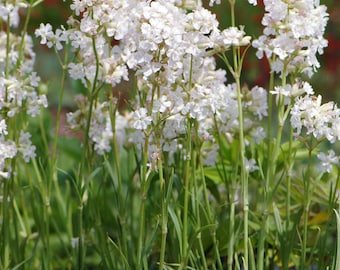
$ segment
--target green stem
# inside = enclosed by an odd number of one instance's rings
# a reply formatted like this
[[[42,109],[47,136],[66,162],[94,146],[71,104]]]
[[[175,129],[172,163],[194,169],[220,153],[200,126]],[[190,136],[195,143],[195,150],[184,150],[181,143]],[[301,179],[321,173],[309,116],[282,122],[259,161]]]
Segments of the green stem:
[[[240,148],[241,170],[241,175],[242,193],[243,209],[244,221],[243,225],[244,235],[244,269],[247,270],[248,268],[248,215],[249,209],[248,186],[248,176],[245,169],[245,143],[244,139],[243,116],[242,103],[241,90],[240,81],[238,77],[236,77],[237,93],[238,112],[239,116],[239,138]]]
[[[137,265],[136,269],[141,269],[142,261],[142,255],[144,239],[145,223],[145,203],[147,196],[147,167],[148,155],[149,137],[147,134],[145,137],[143,152],[143,155],[141,173],[141,187],[142,195],[141,193],[140,211],[139,232],[138,238],[137,255]]]
[[[10,34],[11,36],[10,27],[10,16],[8,16],[7,21],[6,39],[6,51],[5,68],[5,78],[8,79],[10,70],[9,71],[9,66],[10,48]],[[7,103],[8,95],[8,88],[6,85],[5,100]]]
[[[245,151],[244,128],[244,119],[242,105],[242,97],[240,80],[242,65],[241,66],[242,60],[240,57],[240,47],[232,47],[233,57],[233,62],[234,66],[232,70],[229,68],[235,80],[237,89],[238,118],[239,122],[239,134],[240,152],[240,156],[241,166],[240,174],[242,189],[243,212],[244,218],[243,229],[244,237],[243,241],[244,249],[244,269],[247,270],[249,263],[248,240],[248,218],[249,208],[248,185],[248,176],[245,169]],[[231,12],[231,26],[235,28],[235,0],[229,0]],[[227,66],[230,66],[227,61]]]
[[[235,234],[234,230],[235,224],[235,203],[233,200],[230,205],[230,213],[229,230],[229,234],[228,251],[228,255],[227,264],[228,270],[233,270],[233,264],[234,246],[235,238],[234,234]]]
[[[86,192],[84,184],[85,183],[84,179],[85,175],[88,171],[88,168],[91,161],[91,153],[89,143],[89,134],[91,123],[93,108],[97,100],[98,96],[97,82],[99,71],[99,60],[96,48],[95,36],[92,39],[92,45],[96,61],[96,66],[95,75],[92,84],[91,91],[89,97],[89,110],[87,116],[85,131],[85,136],[84,140],[83,153],[81,159],[77,182],[77,188],[79,196],[78,199],[78,208],[77,212],[78,222],[77,226],[78,232],[78,254],[77,269],[82,270],[84,267],[84,260],[85,254],[84,250],[83,227],[83,194]]]
[[[234,27],[235,27],[235,0],[229,0],[230,6],[231,22],[231,26]]]
[[[293,165],[292,154],[293,134],[293,130],[291,126],[290,127],[289,150],[288,154],[288,158],[287,171],[288,169],[287,176],[287,184],[286,205],[286,224],[285,228],[286,234],[289,238],[288,234],[290,233],[290,220],[291,194],[291,172]],[[290,249],[286,250],[285,249],[283,262],[283,268],[284,270],[288,270],[289,267]]]
[[[188,213],[189,215],[188,206],[190,190],[190,181],[191,177],[190,173],[191,157],[192,152],[191,145],[192,147],[191,134],[191,122],[188,118],[187,131],[187,143],[185,155],[186,155],[185,164],[185,172],[184,189],[184,193],[183,216],[183,226],[182,249],[182,258],[181,262],[180,269],[186,269],[188,256]]]
[[[112,105],[111,108],[111,122],[113,133],[113,141],[114,159],[114,163],[117,174],[118,187],[119,205],[119,216],[121,228],[122,236],[122,242],[123,250],[125,257],[128,257],[127,239],[126,226],[126,207],[125,205],[123,192],[122,185],[122,181],[120,163],[120,156],[116,133],[116,114],[118,103],[112,110]],[[111,101],[112,99],[112,91],[111,93]]]
[[[11,206],[9,201],[8,200],[10,192],[9,191],[11,181],[13,181],[11,176],[11,178],[9,179],[4,181],[3,188],[2,214],[2,237],[1,242],[2,258],[1,267],[4,269],[9,269],[10,267],[10,237],[9,228],[11,227],[10,222],[10,212]]]
[[[267,171],[267,177],[265,178],[265,182],[263,192],[263,197],[264,207],[262,223],[258,245],[257,260],[257,270],[263,270],[264,268],[265,241],[268,229],[268,221],[267,223],[268,216],[268,207],[269,203],[268,198],[270,186],[270,179],[269,175],[270,167],[268,164]],[[273,98],[270,92],[274,87],[274,73],[270,73],[269,89],[268,98],[268,110],[267,133],[267,156],[270,157],[272,152],[272,142],[271,138],[272,126]],[[270,164],[270,158],[269,161]]]
[[[159,174],[160,186],[162,197],[162,206],[161,204],[162,211],[161,240],[161,246],[160,257],[159,270],[162,270],[164,265],[165,252],[167,233],[168,230],[167,225],[168,220],[167,209],[168,205],[167,204],[167,198],[166,194],[167,194],[165,187],[165,182],[163,176],[163,159],[162,157],[158,157],[158,170]],[[159,149],[161,149],[159,143],[158,148]]]
[[[57,148],[59,136],[60,124],[62,107],[65,87],[65,83],[67,74],[67,67],[66,67],[68,60],[68,50],[66,47],[65,52],[64,59],[62,67],[62,74],[61,81],[60,92],[58,100],[57,114],[56,117],[56,126],[54,139],[53,143],[52,158],[51,157],[52,163],[53,167],[56,160],[57,152]]]
[[[25,38],[27,31],[30,18],[32,9],[33,8],[33,4],[31,3],[28,8],[22,33],[21,34],[22,37],[21,40],[19,52],[19,56],[17,60],[16,67],[18,68],[20,65],[25,51],[24,48]]]
[[[311,142],[309,146],[308,158],[308,162],[306,175],[304,178],[304,199],[303,220],[303,234],[301,255],[300,268],[301,270],[305,269],[306,255],[307,244],[308,230],[308,218],[310,203],[310,181],[311,176],[310,171],[312,167],[312,153],[313,149],[312,144],[312,139],[314,138],[311,138]]]

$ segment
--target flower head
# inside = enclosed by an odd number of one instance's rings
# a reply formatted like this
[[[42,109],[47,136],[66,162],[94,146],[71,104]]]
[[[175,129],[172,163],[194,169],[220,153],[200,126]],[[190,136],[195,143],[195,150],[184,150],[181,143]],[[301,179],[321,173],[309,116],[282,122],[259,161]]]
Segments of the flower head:
[[[316,57],[316,53],[323,54],[323,48],[327,46],[327,40],[323,36],[328,18],[325,6],[319,4],[319,1],[309,0],[290,1],[278,0],[265,0],[264,3],[266,12],[262,20],[264,27],[263,35],[253,42],[253,46],[258,50],[257,55],[260,59],[265,54],[269,60],[276,55],[276,60],[271,62],[272,71],[280,74],[283,70],[283,66],[287,65],[287,69],[288,73],[305,73],[311,76],[320,65]]]

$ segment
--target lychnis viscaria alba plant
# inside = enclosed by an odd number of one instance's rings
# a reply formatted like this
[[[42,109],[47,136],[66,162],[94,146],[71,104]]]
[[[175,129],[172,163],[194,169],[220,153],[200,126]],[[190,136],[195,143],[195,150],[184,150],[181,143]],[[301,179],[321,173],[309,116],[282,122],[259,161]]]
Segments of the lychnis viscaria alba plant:
[[[39,116],[41,106],[47,106],[47,98],[39,90],[39,77],[33,70],[35,57],[32,40],[27,33],[31,10],[38,2],[6,2],[0,6],[1,21],[4,31],[0,33],[2,60],[1,64],[0,173],[2,193],[1,208],[2,212],[1,264],[2,268],[69,269],[286,269],[334,269],[340,262],[336,252],[337,189],[339,177],[339,156],[335,147],[340,137],[340,111],[334,102],[322,103],[322,98],[306,80],[314,74],[320,66],[317,55],[322,53],[327,44],[324,34],[328,16],[325,6],[314,0],[264,0],[263,34],[256,38],[246,32],[247,26],[239,25],[236,12],[238,4],[256,6],[258,1],[229,0],[230,24],[222,30],[216,16],[199,1],[163,0],[148,1],[142,0],[73,0],[70,5],[71,14],[64,26],[54,29],[50,23],[41,23],[34,33],[40,43],[54,49],[62,71],[55,130],[47,131],[48,124],[41,115],[38,125],[30,116]],[[243,63],[250,52],[269,61],[270,79],[267,85],[247,85],[243,80]],[[77,138],[61,138],[60,131],[65,85],[74,87],[74,109],[66,115],[68,129],[79,132]],[[26,10],[26,19],[22,32],[13,30],[19,26],[19,10]],[[33,135],[28,132],[33,124],[40,131]],[[43,142],[34,146],[30,139]],[[224,1],[209,1],[211,6]],[[15,225],[10,229],[9,225],[13,220]],[[20,203],[30,201],[30,206]]]

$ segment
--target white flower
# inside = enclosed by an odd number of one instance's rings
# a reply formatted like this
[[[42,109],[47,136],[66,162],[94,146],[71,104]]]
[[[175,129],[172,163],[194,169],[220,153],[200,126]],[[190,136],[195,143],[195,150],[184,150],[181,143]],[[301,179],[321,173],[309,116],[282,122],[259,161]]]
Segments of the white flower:
[[[3,136],[8,134],[7,127],[5,119],[2,119],[0,122],[0,135],[4,135]]]
[[[23,156],[25,161],[28,162],[32,159],[36,157],[36,156],[35,152],[36,148],[32,143],[30,139],[31,136],[32,135],[27,132],[21,131],[20,133],[18,150]]]
[[[253,158],[249,160],[246,157],[244,161],[245,162],[244,167],[245,165],[245,170],[248,172],[253,172],[257,170],[259,170],[259,168],[256,164],[255,158],[254,160]]]
[[[172,105],[171,101],[168,100],[166,96],[163,95],[158,99],[155,102],[152,111],[153,113],[157,113],[158,112],[163,113]]]
[[[267,116],[267,111],[268,107],[267,102],[267,92],[264,88],[256,86],[254,87],[253,87],[249,93],[250,101],[248,101],[245,105],[248,109],[248,110],[252,112],[257,116],[259,120],[262,120],[263,116]]]
[[[35,30],[35,33],[36,37],[41,37],[41,41],[40,44],[46,44],[50,49],[53,45],[53,43],[51,41],[51,40],[54,36],[53,30],[52,29],[52,25],[48,23],[46,24],[41,23],[39,28]]]
[[[52,39],[52,41],[56,47],[57,50],[61,50],[63,47],[62,43],[68,41],[68,33],[62,25],[61,28],[62,29],[57,29]]]
[[[0,171],[0,178],[3,178],[8,179],[10,177],[10,173],[8,172]]]
[[[281,86],[276,86],[273,88],[275,89],[269,92],[273,95],[277,95],[276,100],[277,105],[279,101],[282,97],[285,105],[287,105],[290,103],[291,97],[291,85],[289,84],[288,83],[285,87]]]
[[[329,149],[328,154],[326,154],[322,152],[317,155],[318,159],[321,161],[320,168],[321,172],[324,173],[326,172],[329,173],[331,172],[333,165],[335,165],[339,164],[339,157],[334,154],[336,153],[332,150],[330,150]]]
[[[250,134],[253,141],[257,144],[259,144],[266,136],[266,135],[265,131],[263,127],[257,127],[257,128],[251,131]]]
[[[152,118],[151,117],[147,115],[147,110],[144,108],[140,108],[134,112],[133,117],[135,120],[133,124],[133,127],[138,130],[146,130],[151,123],[152,122]]]
[[[108,152],[112,149],[111,148],[110,144],[113,137],[113,133],[110,118],[108,114],[104,114],[103,116],[105,117],[106,115],[106,119],[104,118],[101,118],[102,121],[98,122],[99,119],[92,118],[97,122],[92,121],[90,131],[90,136],[93,142],[95,143],[94,148],[96,152],[100,155],[104,155],[104,152]],[[98,112],[95,113],[98,114]]]
[[[17,148],[14,142],[12,141],[6,141],[0,138],[0,166],[4,161],[4,160],[9,158],[10,159],[14,158],[17,153]],[[0,167],[1,169],[1,165]]]
[[[251,37],[245,35],[244,28],[242,25],[239,30],[237,27],[230,27],[226,29],[224,29],[221,33],[213,35],[214,43],[215,41],[215,46],[223,48],[226,50],[230,48],[232,46],[237,46],[237,47],[241,46],[245,46],[249,44],[250,44]]]
[[[15,27],[17,27],[19,23],[19,7],[18,5],[14,5],[10,3],[4,3],[2,2],[0,6],[0,17],[3,21],[7,22],[9,17],[10,25],[10,26]],[[21,5],[22,7],[26,7],[26,5]]]

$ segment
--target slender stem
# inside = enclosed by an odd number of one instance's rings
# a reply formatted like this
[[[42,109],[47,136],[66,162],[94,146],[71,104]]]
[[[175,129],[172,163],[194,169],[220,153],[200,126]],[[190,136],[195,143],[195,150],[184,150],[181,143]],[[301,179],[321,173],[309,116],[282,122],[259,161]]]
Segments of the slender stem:
[[[119,218],[121,227],[122,237],[122,242],[123,250],[125,257],[128,257],[127,239],[126,226],[126,207],[124,201],[124,196],[122,186],[122,181],[120,163],[120,157],[119,148],[117,140],[116,129],[116,116],[117,106],[119,105],[114,105],[114,108],[110,107],[111,108],[111,112],[110,116],[112,129],[114,131],[113,134],[113,140],[114,160],[114,164],[116,172],[117,172],[118,190],[119,202],[118,200],[119,206]],[[111,101],[112,99],[112,91],[111,93]]]
[[[270,91],[272,91],[274,87],[274,72],[271,72],[270,75],[269,87],[268,92],[268,110],[267,129],[267,145],[268,143],[267,152],[267,156],[270,157],[272,152],[272,133],[273,117],[272,119],[273,111],[273,97]],[[270,182],[269,175],[270,167],[268,164],[267,169],[267,176],[265,180],[265,187],[268,187],[269,185],[269,180]]]
[[[10,178],[6,180],[0,179],[4,181],[3,186],[2,214],[2,239],[1,244],[2,254],[2,266],[5,270],[10,268],[10,233],[9,228],[11,228],[10,219],[12,207],[10,201],[10,187],[15,177],[11,174]],[[8,78],[9,72],[9,63],[10,41],[10,16],[8,16],[7,19],[6,47],[5,71],[5,78]],[[6,85],[5,100],[7,103],[8,93],[7,86]],[[12,164],[14,161],[12,159]]]
[[[183,225],[182,248],[182,259],[180,267],[180,269],[186,269],[187,262],[188,256],[188,213],[189,215],[188,207],[190,188],[190,181],[191,177],[190,173],[191,157],[192,152],[191,145],[192,147],[191,134],[191,122],[188,118],[187,131],[187,143],[185,155],[185,172],[184,189],[184,193],[183,216]]]
[[[10,190],[9,192],[11,182],[13,181],[11,175],[11,178],[5,181],[4,182],[3,187],[3,191],[2,212],[1,214],[2,218],[2,238],[1,240],[2,260],[1,266],[5,269],[9,269],[10,265],[10,237],[9,228],[11,228],[10,222],[10,218],[11,212],[10,214],[11,207],[10,203],[8,199],[10,198]]]
[[[145,137],[144,143],[143,154],[141,172],[141,187],[142,195],[141,193],[140,211],[139,232],[138,238],[137,255],[137,265],[136,269],[141,269],[142,261],[142,255],[144,239],[145,223],[145,203],[147,196],[147,169],[148,153],[149,141],[149,137],[147,134]]]
[[[88,166],[85,166],[86,160],[89,165],[91,158],[91,153],[89,143],[89,134],[91,123],[93,108],[97,100],[98,95],[97,82],[99,71],[99,60],[97,51],[96,46],[96,41],[94,36],[92,39],[92,46],[96,61],[96,66],[95,75],[92,84],[91,91],[89,95],[89,110],[87,116],[85,131],[85,134],[82,158],[81,159],[77,182],[77,187],[79,196],[78,201],[78,208],[77,212],[78,222],[78,258],[77,265],[78,263],[78,269],[81,270],[84,268],[84,250],[83,227],[83,195],[85,191],[84,186],[83,188],[85,171],[87,172]]]
[[[10,48],[10,34],[11,36],[10,27],[10,16],[8,16],[7,21],[6,38],[6,51],[5,68],[5,78],[8,79],[9,73],[10,72],[9,68]],[[7,103],[8,95],[8,88],[6,85],[5,100]]]
[[[312,143],[313,138],[311,136],[311,141],[309,147],[308,158],[308,162],[306,175],[304,178],[304,199],[303,220],[303,228],[302,251],[300,264],[300,268],[301,270],[305,269],[306,255],[307,244],[308,230],[308,218],[310,202],[310,186],[311,176],[310,172],[312,167],[312,152],[313,150]]]
[[[19,51],[19,56],[17,60],[16,67],[18,68],[20,65],[25,51],[24,48],[25,39],[27,31],[30,18],[32,9],[33,7],[33,0],[32,3],[29,5],[25,20],[25,21],[23,29],[21,36],[22,36]]]
[[[228,270],[233,270],[233,264],[234,246],[235,238],[234,234],[235,234],[234,230],[235,226],[235,203],[233,200],[230,205],[230,214],[229,229],[229,233],[228,252],[228,257],[227,262]]]
[[[239,124],[239,132],[240,154],[241,168],[240,172],[240,176],[242,188],[243,216],[244,215],[243,231],[244,235],[243,241],[244,249],[244,269],[247,270],[249,262],[248,241],[248,218],[249,208],[248,185],[248,175],[245,169],[245,151],[244,128],[244,119],[242,105],[242,97],[240,79],[242,66],[240,56],[240,47],[232,47],[233,57],[233,62],[234,66],[231,71],[229,65],[227,61],[226,63],[234,78],[236,83],[237,91],[238,116]],[[231,12],[231,26],[234,27],[235,25],[235,0],[229,0]]]
[[[159,270],[162,270],[164,265],[165,252],[167,233],[168,230],[167,225],[168,220],[167,209],[168,205],[167,204],[167,198],[166,194],[167,194],[165,186],[165,183],[163,175],[163,157],[159,156],[158,159],[158,168],[159,176],[160,186],[162,197],[162,201],[161,205],[162,211],[161,218],[162,216],[161,235],[161,246],[160,257]],[[158,149],[162,149],[160,147],[160,142],[158,142]]]
[[[231,26],[234,27],[235,25],[235,0],[229,0],[230,6],[231,22]]]
[[[292,155],[293,134],[293,129],[290,125],[290,127],[289,148],[287,170],[288,170],[287,175],[287,183],[286,204],[286,224],[285,229],[286,233],[287,237],[290,232],[290,220],[291,194],[291,171],[294,163]],[[284,253],[283,268],[284,270],[289,268],[289,266],[290,250],[286,250]]]
[[[248,186],[248,176],[245,169],[245,144],[244,140],[243,117],[242,102],[241,93],[241,89],[240,82],[239,78],[234,78],[236,79],[237,91],[238,115],[239,113],[239,136],[240,150],[241,170],[241,174],[242,194],[243,208],[244,222],[243,226],[244,234],[244,270],[248,269],[248,215],[249,209]]]
[[[270,167],[271,169],[270,162],[270,158],[268,163],[267,170],[263,192],[263,198],[264,206],[262,223],[258,245],[257,260],[257,270],[264,270],[264,258],[265,250],[264,246],[267,233],[268,229],[268,204],[269,206],[268,197],[270,189]],[[272,123],[273,101],[272,96],[270,92],[274,87],[274,75],[273,71],[270,75],[269,87],[268,100],[268,110],[267,133],[267,156],[270,157],[272,152],[272,133],[271,135],[272,129]]]
[[[56,161],[57,151],[57,147],[59,136],[60,124],[62,107],[65,87],[65,83],[67,74],[67,70],[66,65],[68,61],[68,49],[66,48],[65,50],[64,59],[62,67],[62,74],[61,81],[60,92],[58,100],[58,105],[56,119],[56,126],[54,139],[53,144],[52,156],[51,161],[52,159],[52,165],[54,165],[55,159]]]

